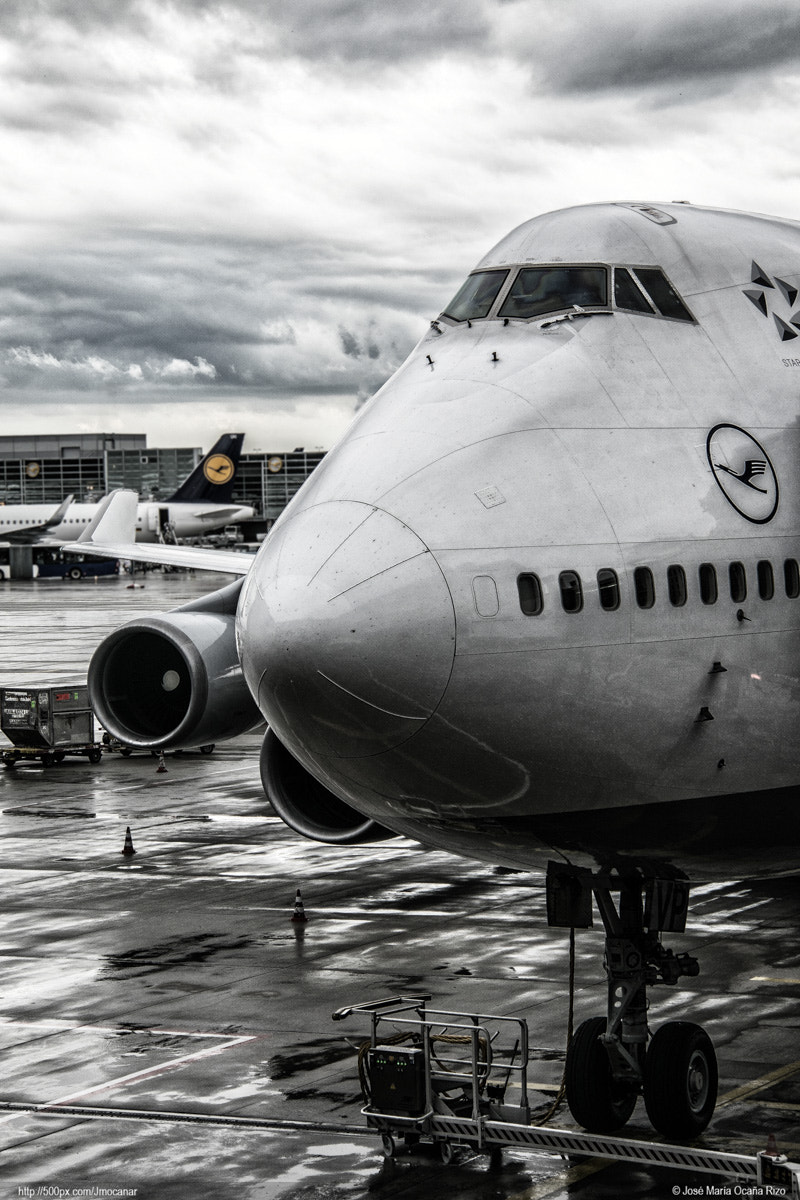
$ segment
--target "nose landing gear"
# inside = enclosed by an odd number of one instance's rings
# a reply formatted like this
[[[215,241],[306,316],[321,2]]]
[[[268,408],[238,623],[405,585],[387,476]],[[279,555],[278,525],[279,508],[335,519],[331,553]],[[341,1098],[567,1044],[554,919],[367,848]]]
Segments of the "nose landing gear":
[[[590,1132],[607,1133],[623,1126],[631,1116],[639,1093],[643,1093],[648,1116],[655,1129],[666,1136],[682,1140],[696,1138],[709,1124],[716,1102],[718,1075],[716,1058],[710,1038],[700,1026],[686,1021],[670,1021],[651,1035],[647,1020],[647,987],[659,983],[674,985],[680,978],[699,974],[697,959],[665,948],[659,939],[662,932],[682,932],[685,928],[689,888],[684,880],[646,878],[638,872],[619,876],[550,863],[547,880],[549,925],[590,928],[592,892],[606,932],[604,964],[608,981],[607,1016],[587,1019],[576,1031],[567,1052],[565,1079],[567,1101],[574,1119]],[[618,907],[611,896],[619,892]]]

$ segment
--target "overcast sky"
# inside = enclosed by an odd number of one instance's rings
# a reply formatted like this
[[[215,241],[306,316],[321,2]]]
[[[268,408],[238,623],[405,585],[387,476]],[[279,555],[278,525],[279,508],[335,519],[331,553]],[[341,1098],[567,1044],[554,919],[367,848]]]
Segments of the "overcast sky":
[[[0,4],[0,398],[3,433],[95,431],[146,432],[151,445],[210,445],[222,430],[246,430],[246,449],[328,448],[344,430],[356,406],[390,375],[481,256],[511,228],[542,211],[598,200],[684,201],[800,217],[800,3],[790,0],[439,0],[4,0]]]

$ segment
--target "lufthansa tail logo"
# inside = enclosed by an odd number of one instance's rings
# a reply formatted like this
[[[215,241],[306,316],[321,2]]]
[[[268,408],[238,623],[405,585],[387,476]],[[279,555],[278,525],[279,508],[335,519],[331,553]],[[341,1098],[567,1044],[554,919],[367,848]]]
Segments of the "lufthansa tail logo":
[[[203,466],[204,475],[209,482],[223,484],[229,481],[233,475],[235,470],[233,462],[228,456],[221,453],[217,453],[210,456],[205,462]]]
[[[748,521],[758,524],[767,523],[773,518],[778,508],[779,494],[778,482],[773,466],[765,450],[751,434],[735,425],[725,423],[714,426],[707,438],[707,457],[718,486],[734,509]]]

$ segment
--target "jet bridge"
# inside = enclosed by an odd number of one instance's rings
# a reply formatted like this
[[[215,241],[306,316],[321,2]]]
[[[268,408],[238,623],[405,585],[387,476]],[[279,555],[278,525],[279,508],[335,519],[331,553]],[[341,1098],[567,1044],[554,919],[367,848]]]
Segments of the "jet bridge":
[[[458,1013],[429,1007],[430,996],[388,998],[340,1008],[332,1016],[337,1022],[357,1013],[370,1017],[370,1037],[359,1050],[359,1074],[366,1105],[361,1109],[369,1128],[380,1136],[384,1155],[390,1160],[424,1142],[435,1147],[443,1163],[451,1163],[459,1146],[498,1159],[504,1147],[544,1154],[596,1157],[648,1166],[659,1166],[739,1180],[800,1199],[800,1165],[774,1154],[745,1155],[713,1150],[696,1145],[676,1145],[531,1124],[528,1080],[529,1044],[526,1020],[495,1015]]]

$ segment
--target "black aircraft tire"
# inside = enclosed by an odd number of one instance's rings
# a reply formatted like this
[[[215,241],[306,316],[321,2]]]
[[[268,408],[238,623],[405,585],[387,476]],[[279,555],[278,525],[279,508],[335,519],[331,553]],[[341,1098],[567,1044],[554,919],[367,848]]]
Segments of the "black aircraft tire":
[[[580,1125],[591,1132],[607,1133],[622,1127],[629,1119],[635,1106],[638,1090],[634,1084],[621,1084],[613,1079],[608,1054],[599,1039],[606,1029],[606,1017],[595,1017],[584,1021],[578,1028],[570,1042],[566,1057],[565,1080],[567,1102],[573,1117]]]
[[[649,1119],[656,1130],[668,1137],[679,1139],[694,1139],[705,1129],[713,1114],[716,1102],[718,1079],[717,1061],[712,1042],[703,1028],[691,1022],[669,1022],[657,1030],[647,1051],[644,1074],[644,1099]]]

